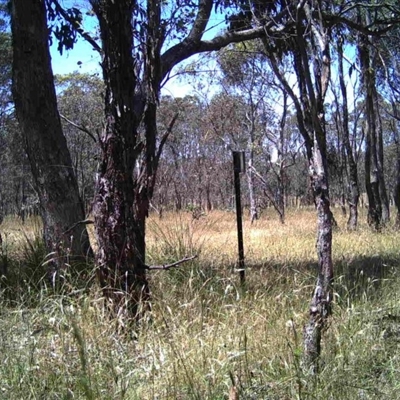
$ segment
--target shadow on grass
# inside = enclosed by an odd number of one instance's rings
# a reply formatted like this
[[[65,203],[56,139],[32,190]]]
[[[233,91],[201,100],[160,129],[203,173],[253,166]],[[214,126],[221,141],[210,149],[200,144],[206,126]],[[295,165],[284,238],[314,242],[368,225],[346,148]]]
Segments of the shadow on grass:
[[[398,268],[400,264],[400,259],[392,255],[377,255],[373,256],[367,256],[357,257],[351,260],[342,259],[334,264],[335,282],[335,289],[340,296],[346,295],[351,301],[365,294],[369,297],[379,295],[379,288],[384,281],[393,279],[398,276]]]
[[[355,257],[351,259],[343,258],[339,260],[334,260],[334,289],[340,298],[345,298],[352,301],[364,295],[370,297],[379,296],[379,289],[382,283],[386,280],[390,280],[398,277],[398,272],[400,265],[400,253],[398,256],[394,255],[379,255]],[[318,272],[318,265],[315,261],[303,262],[284,263],[267,262],[260,264],[246,264],[246,276],[249,283],[248,289],[251,290],[252,282],[252,273],[265,275],[277,285],[293,285],[293,277],[296,273],[304,276],[303,284],[310,285],[310,294],[313,288]],[[258,280],[255,285],[263,283]]]

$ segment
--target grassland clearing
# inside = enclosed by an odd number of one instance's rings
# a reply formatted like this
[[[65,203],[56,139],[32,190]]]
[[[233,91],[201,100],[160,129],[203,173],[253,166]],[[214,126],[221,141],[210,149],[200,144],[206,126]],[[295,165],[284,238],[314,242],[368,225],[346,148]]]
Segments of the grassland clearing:
[[[33,220],[23,226],[10,218],[3,223],[3,262],[7,262],[10,278],[3,281],[0,320],[0,399],[227,399],[231,383],[230,374],[234,377],[242,399],[397,399],[400,395],[400,282],[397,270],[400,264],[400,233],[390,228],[375,234],[364,224],[355,232],[346,232],[344,219],[336,211],[337,227],[334,234],[335,290],[334,315],[323,339],[322,368],[318,381],[303,375],[299,363],[302,350],[302,327],[307,318],[308,305],[316,274],[315,233],[315,212],[311,209],[289,211],[285,226],[270,212],[252,225],[245,223],[246,287],[241,289],[235,268],[237,248],[234,213],[213,212],[195,221],[189,213],[169,213],[162,219],[152,215],[148,222],[148,263],[157,264],[173,261],[186,255],[200,254],[197,260],[173,270],[151,272],[152,310],[137,328],[120,329],[125,320],[113,321],[107,315],[101,293],[89,274],[67,277],[63,288],[55,293],[43,279],[35,286],[33,280],[46,270],[39,265],[45,257],[37,239],[41,225]]]

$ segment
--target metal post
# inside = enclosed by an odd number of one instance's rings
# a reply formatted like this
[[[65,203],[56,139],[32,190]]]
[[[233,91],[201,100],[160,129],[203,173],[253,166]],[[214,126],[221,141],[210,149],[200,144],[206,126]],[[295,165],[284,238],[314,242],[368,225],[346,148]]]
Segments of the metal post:
[[[239,259],[238,268],[240,276],[240,280],[241,284],[245,284],[245,271],[244,254],[243,237],[242,214],[241,198],[240,179],[240,172],[243,172],[245,168],[244,152],[233,151],[234,178],[235,195],[236,203],[237,230],[238,242],[238,251]]]

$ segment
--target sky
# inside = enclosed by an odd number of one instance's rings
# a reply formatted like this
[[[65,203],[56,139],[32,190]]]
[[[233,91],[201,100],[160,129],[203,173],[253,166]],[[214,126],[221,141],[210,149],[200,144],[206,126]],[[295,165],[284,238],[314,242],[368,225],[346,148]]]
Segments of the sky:
[[[53,74],[67,74],[75,72],[94,74],[95,73],[101,75],[100,61],[100,57],[98,53],[91,48],[93,47],[83,39],[79,38],[73,49],[69,51],[64,51],[62,56],[58,51],[56,42],[51,46],[50,51],[52,60]],[[168,95],[174,97],[182,97],[194,91],[193,85],[189,83],[181,82],[176,78],[172,78],[162,89],[162,95]]]
[[[64,51],[63,55],[60,55],[57,49],[57,41],[53,39],[53,44],[50,49],[51,53],[53,70],[54,74],[68,74],[77,71],[81,73],[96,73],[101,75],[100,61],[100,57],[98,53],[91,48],[93,47],[78,35],[78,40],[73,49],[69,51]],[[170,96],[175,98],[196,93],[194,82],[190,82],[188,79],[184,80],[176,78],[173,78],[166,83],[162,90],[161,94]],[[205,34],[205,39],[210,39],[217,34],[221,27],[221,16],[217,15],[213,12],[210,22],[211,27]],[[83,27],[94,37],[96,33],[96,19],[92,16],[84,14]],[[205,91],[211,96],[217,90],[210,85]],[[67,6],[75,5],[76,0],[64,0],[63,4]],[[351,85],[349,85],[349,103],[351,104],[354,95],[351,89]],[[354,49],[348,49],[346,53],[350,50],[349,59],[354,59]],[[333,101],[333,95],[328,95],[328,102]],[[354,84],[356,73],[349,80]],[[336,72],[333,67],[332,73],[335,77]],[[349,68],[346,62],[345,68]]]
[[[100,56],[96,51],[92,49],[92,46],[78,35],[78,39],[71,51],[64,51],[61,56],[57,48],[57,40],[53,39],[53,44],[50,49],[53,71],[54,74],[68,74],[77,71],[81,73],[96,73],[101,75],[100,60]],[[171,78],[164,86],[161,93],[163,95],[168,95],[174,97],[182,97],[190,93],[194,92],[194,85],[177,78]],[[96,34],[96,19],[92,16],[88,15],[83,11],[83,25],[86,31],[90,33],[93,38]],[[78,6],[85,11],[85,6],[82,1],[72,0],[65,0],[60,2],[66,7]],[[216,29],[212,28],[204,35],[204,39],[209,39],[216,34]],[[211,19],[211,23],[216,23],[217,17]]]
[[[78,40],[73,49],[65,52],[61,55],[58,53],[56,40],[53,40],[53,44],[50,49],[54,74],[68,74],[77,71],[81,73],[97,73],[101,76],[100,57],[97,52],[92,49],[92,46],[78,35]],[[168,95],[174,97],[182,97],[188,94],[195,94],[195,89],[194,84],[186,80],[175,78],[171,78],[164,86],[161,92],[162,95]],[[60,0],[60,3],[66,8],[77,6],[82,11],[84,28],[94,37],[96,35],[97,19],[85,11],[89,9],[87,0]],[[213,11],[206,32],[205,30],[204,39],[208,40],[215,36],[226,24],[224,16]]]

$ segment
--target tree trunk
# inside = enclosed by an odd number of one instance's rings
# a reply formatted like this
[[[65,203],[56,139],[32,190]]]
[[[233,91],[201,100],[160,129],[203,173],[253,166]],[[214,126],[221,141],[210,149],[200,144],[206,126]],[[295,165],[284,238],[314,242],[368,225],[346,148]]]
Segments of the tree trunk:
[[[400,148],[399,143],[396,143],[397,166],[396,178],[396,182],[394,190],[394,200],[397,211],[396,220],[395,224],[398,230],[400,227]]]
[[[97,174],[96,191],[93,210],[95,222],[95,229],[98,246],[96,261],[99,268],[100,282],[108,299],[113,301],[113,308],[115,312],[125,309],[132,316],[138,315],[139,310],[138,306],[149,295],[145,264],[145,218],[148,212],[148,206],[138,194],[141,189],[134,180],[133,173],[143,145],[138,142],[138,126],[140,121],[135,112],[135,107],[143,108],[141,104],[142,98],[135,96],[137,81],[134,70],[133,49],[133,36],[131,20],[134,4],[131,0],[121,0],[117,2],[108,1],[92,2],[94,10],[99,20],[101,37],[104,55],[102,64],[105,87],[105,126],[100,139],[102,158]]]
[[[390,220],[390,212],[389,199],[387,193],[384,175],[384,155],[383,136],[383,132],[382,121],[379,108],[379,102],[378,93],[376,89],[376,85],[374,83],[373,90],[373,99],[375,108],[376,120],[377,144],[377,160],[379,180],[379,193],[381,201],[382,209],[382,225],[387,224]],[[373,80],[376,82],[376,79]]]
[[[287,150],[286,152],[287,141],[285,133],[286,127],[286,121],[288,109],[287,102],[288,98],[288,94],[282,87],[283,103],[283,109],[281,118],[280,122],[279,143],[279,150],[278,154],[282,155],[283,159],[280,160],[279,171],[277,175],[278,180],[279,196],[278,203],[280,211],[279,213],[280,221],[283,225],[285,222],[285,218],[287,191],[287,180],[288,182],[286,171],[287,167],[285,158],[287,157]]]
[[[327,319],[331,312],[333,274],[332,251],[332,237],[333,217],[330,208],[329,195],[324,152],[320,150],[320,145],[315,141],[313,152],[313,158],[311,162],[312,170],[311,180],[313,188],[317,211],[317,235],[318,275],[309,310],[309,320],[304,329],[304,357],[303,362],[308,371],[314,374],[318,371],[318,360],[321,350],[321,336],[323,328],[326,326]]]
[[[45,4],[44,0],[27,1],[23,0],[12,0],[13,68],[13,93],[17,117],[25,140],[25,147],[31,166],[35,188],[39,197],[41,214],[44,226],[44,238],[48,252],[55,252],[53,265],[58,268],[64,266],[65,255],[78,256],[85,256],[91,251],[85,224],[78,224],[85,219],[84,208],[79,193],[77,181],[73,171],[71,159],[63,132],[57,108],[57,103],[48,45],[48,31]]]
[[[326,145],[327,145],[325,121],[325,99],[330,80],[331,63],[330,50],[330,36],[329,29],[325,27],[323,20],[316,20],[310,5],[307,1],[304,6],[304,12],[307,19],[317,40],[308,44],[309,53],[307,53],[307,47],[302,31],[297,31],[297,38],[303,82],[304,82],[303,96],[311,106],[308,112],[308,116],[306,125],[312,134],[312,149],[308,150],[309,157],[311,181],[317,212],[317,237],[318,275],[316,284],[309,307],[309,320],[304,329],[304,346],[303,365],[307,372],[318,373],[319,359],[321,352],[321,336],[331,312],[333,273],[332,250],[332,232],[334,220],[330,209]],[[309,61],[312,54],[314,79],[311,78],[311,69]]]
[[[342,134],[343,138],[342,138],[345,151],[346,164],[348,169],[348,188],[347,199],[349,206],[349,217],[347,223],[348,229],[353,230],[357,228],[358,220],[358,212],[359,192],[358,181],[357,164],[354,158],[353,151],[350,140],[348,104],[347,97],[347,92],[343,69],[343,47],[341,39],[339,39],[338,47],[339,67],[339,78],[342,97],[342,127],[343,125]]]
[[[252,225],[254,221],[258,219],[258,213],[256,205],[255,197],[254,182],[254,174],[252,170],[252,156],[250,156],[249,165],[249,167],[247,171],[247,176],[249,192],[250,210],[250,219]]]
[[[292,40],[293,67],[297,77],[299,96],[295,93],[281,72],[276,54],[269,52],[271,67],[293,101],[296,111],[296,116],[299,130],[304,139],[310,171],[310,180],[318,217],[317,236],[318,274],[309,309],[309,319],[303,330],[303,342],[304,350],[302,364],[306,372],[318,373],[318,361],[321,351],[321,337],[331,311],[333,272],[332,253],[332,239],[333,217],[330,208],[327,168],[325,118],[324,106],[326,93],[329,83],[331,63],[329,44],[330,38],[329,29],[325,28],[322,20],[317,22],[313,19],[318,13],[312,13],[308,2],[301,2],[305,14],[299,13],[297,17],[298,30]],[[313,27],[310,34],[319,29],[319,40],[315,40],[314,45],[306,42],[301,25],[304,15],[308,18],[309,25]],[[312,67],[314,71],[314,77],[310,76]],[[310,60],[314,60],[314,65],[310,65]],[[268,43],[264,41],[268,52]]]
[[[365,93],[365,124],[364,124],[366,136],[365,159],[366,190],[368,198],[368,223],[377,230],[380,230],[382,226],[382,205],[380,187],[381,186],[380,179],[384,174],[380,169],[380,165],[378,153],[379,147],[377,136],[377,117],[375,99],[374,93],[376,81],[371,60],[370,45],[368,39],[364,34],[360,34],[358,42],[358,50],[362,75],[362,82]]]
[[[248,126],[249,134],[249,157],[247,173],[248,187],[249,191],[250,213],[250,218],[251,224],[258,219],[258,213],[256,203],[255,193],[254,176],[253,168],[254,166],[254,158],[255,136],[255,113],[252,104],[251,109],[251,116],[246,115],[246,117],[249,122],[249,128]]]

